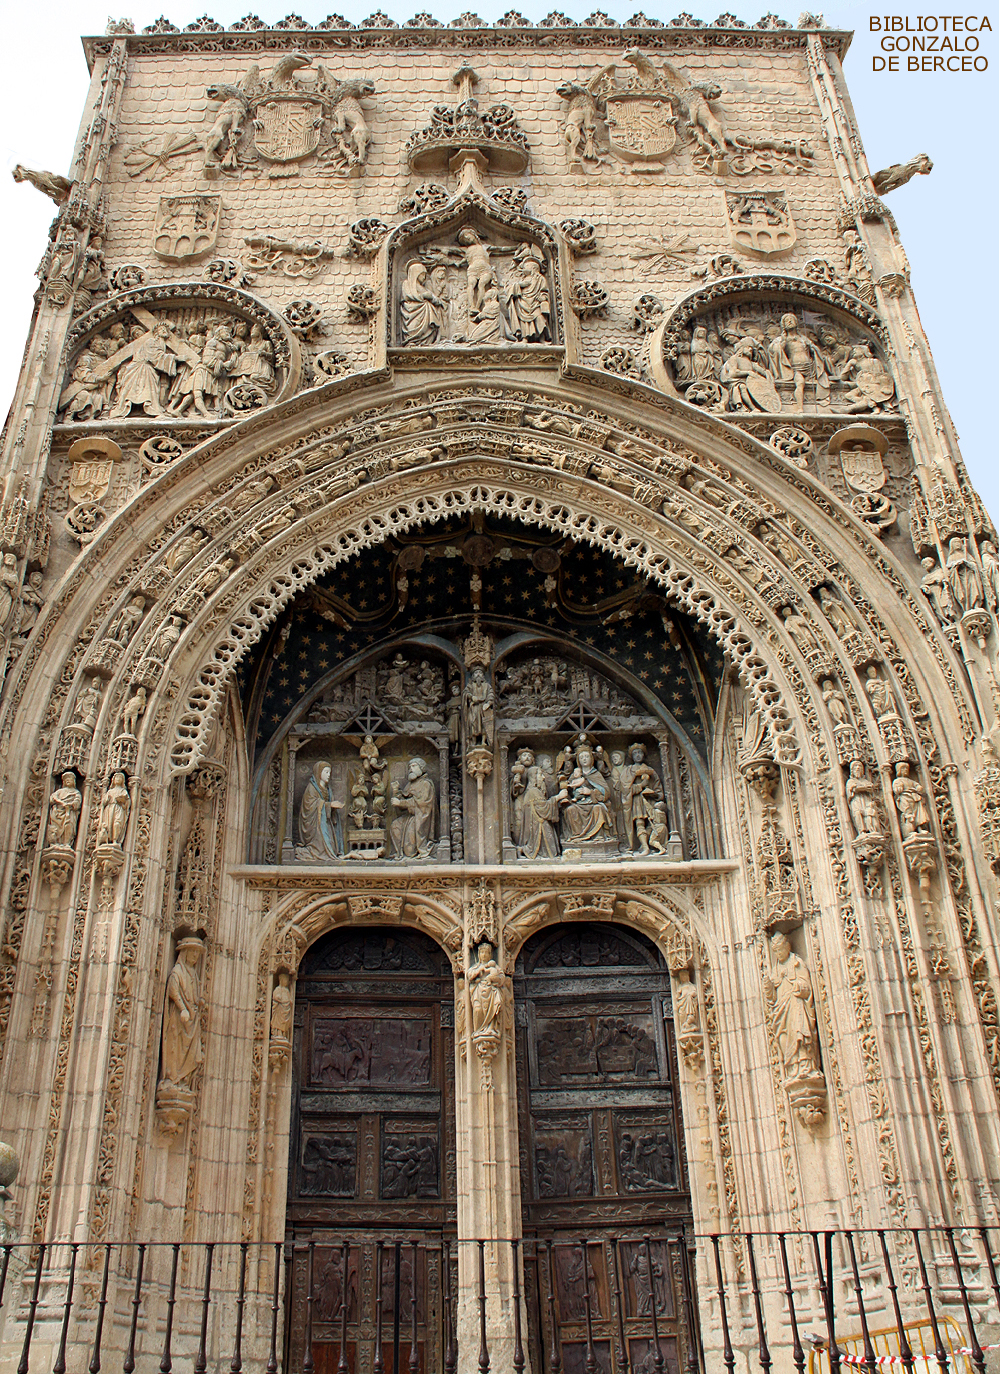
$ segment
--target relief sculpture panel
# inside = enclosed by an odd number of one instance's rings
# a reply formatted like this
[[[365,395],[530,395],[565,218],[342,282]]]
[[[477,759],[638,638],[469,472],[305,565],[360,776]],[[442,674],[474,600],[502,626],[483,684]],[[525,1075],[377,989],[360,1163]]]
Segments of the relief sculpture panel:
[[[719,413],[805,413],[880,414],[896,411],[895,386],[876,339],[858,324],[825,311],[768,299],[746,300],[695,316],[681,329],[665,338],[664,358],[673,384],[688,402]]]
[[[400,1019],[387,1017],[375,1020],[358,1017],[323,1017],[316,1019],[313,1031],[311,1067],[311,1080],[315,1085],[329,1088],[402,1085],[414,1087],[430,1084],[431,1058],[431,1027],[429,1018]]]

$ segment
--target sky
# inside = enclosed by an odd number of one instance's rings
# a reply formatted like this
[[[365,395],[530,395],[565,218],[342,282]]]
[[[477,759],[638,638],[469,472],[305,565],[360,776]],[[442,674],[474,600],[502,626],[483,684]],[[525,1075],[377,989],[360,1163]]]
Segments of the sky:
[[[886,18],[850,0],[834,5],[815,0],[830,27],[856,30],[844,68],[872,171],[926,152],[935,164],[931,176],[917,176],[889,198],[912,269],[911,284],[972,479],[998,524],[998,175],[996,151],[1000,10],[981,10],[993,29],[978,32],[979,53],[989,61],[986,72],[922,73],[875,71],[882,35],[871,31],[871,20]],[[79,35],[105,33],[110,0],[43,0],[39,7],[13,3],[5,14],[0,80],[0,256],[4,266],[3,329],[0,333],[0,416],[9,408],[30,323],[35,269],[43,252],[55,207],[31,186],[14,183],[9,173],[16,163],[67,175],[88,86],[88,75]],[[348,9],[355,20],[380,7],[399,23],[426,6],[423,0],[375,0],[359,9],[335,0],[112,0],[126,7],[114,15],[133,19],[137,31],[163,13],[180,28],[206,12],[227,26],[250,10],[269,23],[293,10],[314,24],[331,11]],[[667,21],[682,8],[709,22],[724,9],[752,23],[770,8],[794,24],[803,0],[757,0],[750,5],[734,0],[670,0],[666,9],[661,0],[575,0],[517,0],[516,7],[534,22],[557,6],[579,22],[596,6],[623,22],[641,6],[649,16]],[[445,24],[475,2],[435,0],[431,12]],[[497,20],[516,0],[476,6],[485,22]]]

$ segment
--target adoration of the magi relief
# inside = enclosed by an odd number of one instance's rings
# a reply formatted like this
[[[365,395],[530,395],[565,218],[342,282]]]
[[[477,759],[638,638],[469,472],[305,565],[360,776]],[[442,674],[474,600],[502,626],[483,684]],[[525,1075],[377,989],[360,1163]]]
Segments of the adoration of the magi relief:
[[[263,860],[288,864],[450,863],[479,851],[505,863],[645,860],[669,862],[696,856],[712,844],[696,799],[712,700],[703,690],[700,637],[670,621],[673,644],[661,645],[667,607],[648,586],[608,567],[594,578],[580,552],[505,524],[477,523],[386,549],[313,591],[279,634],[273,660],[265,652],[246,689],[258,706],[259,802],[250,851]],[[354,625],[398,624],[396,647],[367,653]],[[620,682],[621,669],[646,685],[642,700]],[[302,661],[293,691],[287,668]],[[344,673],[333,666],[340,659],[360,665]],[[454,613],[463,599],[470,609],[456,621]]]

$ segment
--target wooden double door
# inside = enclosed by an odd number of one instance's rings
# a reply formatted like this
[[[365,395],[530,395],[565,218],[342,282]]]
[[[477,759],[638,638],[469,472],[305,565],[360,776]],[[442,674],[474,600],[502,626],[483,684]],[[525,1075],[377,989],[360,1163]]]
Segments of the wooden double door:
[[[678,1089],[668,969],[651,942],[618,926],[579,924],[542,931],[520,952],[515,979],[521,1177],[528,1326],[534,1374],[584,1374],[595,1367],[603,1374],[682,1374],[697,1346],[692,1270],[684,1239],[691,1215]]]
[[[455,1235],[455,1195],[453,978],[447,958],[432,940],[414,931],[372,928],[332,932],[307,951],[297,982],[290,1168],[286,1231],[289,1279],[286,1303],[287,1369],[309,1368],[308,1346],[317,1374],[333,1374],[343,1350],[352,1374],[371,1374],[380,1336],[383,1370],[440,1371],[450,1318],[444,1299],[453,1273],[445,1274],[445,1246]]]

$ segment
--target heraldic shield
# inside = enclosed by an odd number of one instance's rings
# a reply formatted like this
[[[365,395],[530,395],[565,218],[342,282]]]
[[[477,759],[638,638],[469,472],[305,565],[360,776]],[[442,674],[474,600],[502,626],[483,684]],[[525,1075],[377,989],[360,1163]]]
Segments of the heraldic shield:
[[[606,102],[606,119],[610,143],[619,156],[629,161],[648,161],[661,158],[671,152],[675,145],[677,117],[674,113],[671,97],[666,93],[624,91],[619,94],[608,96]]]
[[[299,93],[274,94],[256,106],[254,122],[254,144],[259,154],[268,161],[279,163],[292,162],[308,156],[317,149],[321,136],[324,107],[320,101],[303,98]]]
[[[784,193],[764,191],[726,192],[727,213],[734,246],[765,256],[772,256],[790,251],[796,241],[797,233]]]

